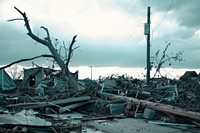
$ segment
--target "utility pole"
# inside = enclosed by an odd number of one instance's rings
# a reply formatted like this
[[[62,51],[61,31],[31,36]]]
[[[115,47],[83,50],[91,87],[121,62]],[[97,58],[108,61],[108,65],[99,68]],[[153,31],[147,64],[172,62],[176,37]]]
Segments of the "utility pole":
[[[91,81],[92,79],[92,66],[90,66],[91,68]]]
[[[147,39],[147,64],[146,69],[147,67],[146,80],[147,86],[151,85],[150,84],[150,68],[151,70],[150,66],[151,68],[150,59],[150,22],[151,24],[150,19],[150,7],[148,7],[147,10],[147,23],[145,23],[144,30],[144,35],[146,35]]]

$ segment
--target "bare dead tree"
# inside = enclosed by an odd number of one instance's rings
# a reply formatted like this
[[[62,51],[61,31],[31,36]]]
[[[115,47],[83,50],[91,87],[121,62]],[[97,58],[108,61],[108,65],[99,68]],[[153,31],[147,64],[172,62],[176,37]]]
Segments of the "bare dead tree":
[[[25,22],[25,26],[27,30],[27,35],[34,40],[39,43],[47,47],[51,53],[54,59],[57,63],[63,72],[65,76],[63,77],[70,79],[72,83],[71,84],[76,84],[72,75],[72,74],[69,69],[69,64],[71,57],[72,59],[73,52],[74,50],[78,48],[78,47],[73,48],[73,46],[76,41],[76,39],[77,35],[73,36],[72,40],[69,46],[66,62],[61,58],[61,56],[58,51],[54,46],[52,42],[51,37],[49,31],[46,27],[42,26],[40,28],[44,30],[46,32],[46,36],[45,38],[41,38],[37,36],[37,35],[33,33],[29,23],[29,20],[25,12],[23,12],[16,7],[13,8],[17,11],[17,12],[21,14],[22,18],[19,18],[8,20],[9,21],[23,20]],[[75,85],[71,85],[73,86]],[[75,86],[76,88],[76,85]]]
[[[14,7],[22,16],[25,23],[25,26],[28,32],[27,34],[34,40],[42,44],[47,47],[55,58],[56,61],[61,69],[64,70],[66,68],[64,63],[60,56],[57,52],[57,51],[54,47],[52,42],[51,39],[48,29],[46,27],[42,26],[40,28],[44,29],[47,35],[47,37],[43,39],[40,38],[33,33],[29,23],[28,16],[27,18],[25,11],[24,13],[16,7]],[[77,35],[75,35],[72,40],[71,46],[72,48],[74,43],[75,43]]]
[[[184,61],[182,57],[183,51],[179,52],[174,55],[173,54],[172,52],[171,55],[168,55],[167,52],[168,49],[171,44],[172,43],[168,43],[165,48],[163,52],[162,51],[162,55],[159,60],[160,50],[157,51],[155,55],[155,56],[150,57],[153,59],[152,64],[156,69],[154,76],[154,79],[158,72],[160,76],[163,77],[160,71],[160,70],[167,61],[168,63],[168,64],[170,67],[172,63],[170,62],[175,61],[180,61],[178,62]]]

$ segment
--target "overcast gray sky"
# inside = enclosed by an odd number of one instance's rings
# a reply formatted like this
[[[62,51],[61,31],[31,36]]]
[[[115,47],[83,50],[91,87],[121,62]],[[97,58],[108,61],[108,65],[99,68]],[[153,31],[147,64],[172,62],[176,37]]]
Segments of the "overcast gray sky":
[[[200,14],[199,16],[200,8],[199,9],[200,0],[58,0],[60,1],[52,0],[0,0],[0,64],[3,65],[22,58],[32,57],[44,53],[49,53],[47,48],[35,42],[27,36],[23,21],[19,21],[7,22],[7,20],[21,17],[19,13],[14,9],[14,6],[25,12],[29,18],[34,33],[41,37],[45,38],[45,32],[39,26],[44,26],[48,28],[53,41],[56,37],[62,45],[63,40],[67,47],[74,34],[78,35],[76,45],[81,47],[76,50],[70,64],[72,66],[94,66],[99,67],[110,66],[133,67],[146,67],[146,39],[143,33],[144,33],[143,26],[146,21],[147,6],[151,6],[151,31],[153,36],[151,38],[151,52],[152,56],[158,49],[164,49],[166,45],[166,41],[172,44],[168,50],[169,53],[174,52],[184,51],[183,58],[187,61],[180,63],[172,63],[172,67],[179,68],[199,68],[200,64],[199,54],[200,52]],[[35,63],[47,65],[51,61],[44,59],[35,60]],[[25,65],[31,65],[30,62]]]

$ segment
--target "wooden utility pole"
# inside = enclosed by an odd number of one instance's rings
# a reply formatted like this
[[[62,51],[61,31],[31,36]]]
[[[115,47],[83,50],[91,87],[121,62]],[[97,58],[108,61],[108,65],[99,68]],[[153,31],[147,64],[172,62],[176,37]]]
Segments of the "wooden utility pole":
[[[91,70],[91,81],[92,79],[92,68],[94,67],[90,66]]]
[[[144,32],[144,33],[147,37],[147,64],[146,69],[147,67],[146,80],[147,86],[151,85],[150,84],[150,71],[151,67],[150,62],[150,22],[151,24],[150,19],[150,7],[148,7],[147,10],[147,23],[145,23]]]

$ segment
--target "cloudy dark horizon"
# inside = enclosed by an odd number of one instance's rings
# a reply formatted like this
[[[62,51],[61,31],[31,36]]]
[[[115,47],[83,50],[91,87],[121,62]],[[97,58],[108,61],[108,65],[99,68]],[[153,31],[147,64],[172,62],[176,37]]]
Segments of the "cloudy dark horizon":
[[[70,64],[73,67],[83,66],[106,67],[116,66],[123,67],[138,67],[145,68],[146,64],[146,39],[144,35],[143,26],[146,21],[146,11],[149,5],[151,8],[151,31],[152,35],[151,40],[151,55],[154,55],[158,49],[163,50],[166,46],[167,42],[172,44],[168,49],[168,53],[184,51],[183,56],[184,62],[172,62],[172,68],[183,68],[198,69],[200,65],[198,57],[200,52],[200,48],[199,44],[200,38],[200,19],[199,14],[200,8],[197,7],[200,5],[200,0],[171,0],[167,1],[153,0],[129,0],[125,1],[121,0],[87,0],[83,1],[61,0],[60,1],[50,0],[37,1],[31,0],[27,1],[23,0],[0,0],[0,38],[1,42],[0,57],[0,65],[4,65],[23,58],[28,58],[42,54],[49,54],[48,48],[34,41],[29,37],[27,36],[23,21],[17,21],[7,22],[7,20],[21,17],[19,13],[14,9],[14,6],[27,13],[34,33],[40,37],[45,38],[45,32],[39,27],[44,26],[48,28],[53,41],[56,37],[59,40],[60,44],[64,41],[67,47],[68,45],[74,35],[78,35],[75,45],[80,46],[75,52]],[[35,63],[41,65],[52,65],[51,61],[44,58],[34,60]],[[21,63],[24,65],[30,66],[32,62]],[[164,67],[168,67],[167,63]]]

